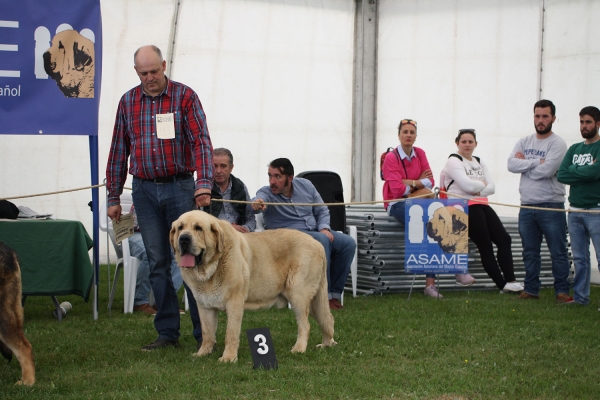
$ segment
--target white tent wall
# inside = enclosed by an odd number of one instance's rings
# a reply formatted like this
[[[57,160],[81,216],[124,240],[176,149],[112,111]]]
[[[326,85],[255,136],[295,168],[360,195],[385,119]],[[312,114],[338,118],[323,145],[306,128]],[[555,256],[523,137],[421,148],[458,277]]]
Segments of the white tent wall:
[[[354,3],[346,0],[330,1],[214,1],[185,1],[181,3],[174,57],[173,78],[190,85],[198,92],[207,115],[213,146],[230,148],[234,156],[234,174],[244,181],[252,195],[261,187],[267,184],[267,164],[275,158],[286,157],[292,161],[296,172],[311,170],[333,170],[342,177],[346,198],[350,200],[352,141],[352,87]]]
[[[454,140],[460,128],[476,128],[479,145],[476,152],[491,168],[498,189],[491,200],[504,203],[518,204],[518,176],[508,173],[506,169],[507,158],[518,138],[533,132],[532,106],[538,100],[541,15],[541,2],[537,0],[482,1],[476,0],[449,1],[445,0],[424,1],[420,0],[400,1],[380,1],[379,18],[379,62],[377,116],[377,148],[380,152],[391,146],[398,146],[397,126],[402,118],[415,119],[418,124],[416,145],[426,151],[437,186],[440,174],[449,154],[456,151]],[[500,215],[516,215],[517,209],[503,208],[498,210]],[[381,200],[382,181],[378,181],[376,193]]]
[[[506,172],[506,159],[517,139],[533,132],[532,105],[540,96],[555,101],[558,119],[554,129],[571,144],[579,139],[577,112],[585,105],[597,105],[599,43],[593,39],[593,16],[599,13],[600,2],[592,0],[378,0],[377,153],[397,143],[397,124],[401,118],[414,118],[419,124],[417,145],[427,150],[436,181],[449,153],[455,150],[453,141],[459,128],[470,127],[477,129],[480,144],[476,152],[491,166],[498,190],[491,200],[518,205],[518,176]],[[348,0],[295,1],[287,0],[181,0],[175,39],[171,77],[196,89],[205,109],[214,146],[231,148],[235,158],[235,173],[247,183],[251,194],[267,182],[266,164],[275,157],[289,157],[298,171],[322,169],[336,171],[342,177],[347,201],[351,196],[353,59],[355,2]],[[141,45],[152,43],[160,47],[168,61],[176,0],[102,0],[104,48],[102,95],[100,109],[100,181],[104,176],[114,118],[120,95],[140,82],[133,69],[133,52]],[[0,198],[82,187],[90,184],[88,137],[0,135]],[[93,217],[87,206],[91,191],[85,191],[13,201],[59,218],[81,220],[91,234]],[[101,262],[106,262],[106,238],[101,234]],[[499,215],[516,215],[517,209],[497,207]],[[377,180],[376,199],[381,199],[381,182]]]

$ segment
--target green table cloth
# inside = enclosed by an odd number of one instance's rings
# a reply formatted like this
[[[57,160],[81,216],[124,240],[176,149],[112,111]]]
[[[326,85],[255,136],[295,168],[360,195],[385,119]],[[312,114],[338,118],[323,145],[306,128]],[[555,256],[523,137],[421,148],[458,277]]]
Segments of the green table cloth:
[[[0,220],[0,240],[17,252],[20,261],[22,280],[22,291],[24,296],[52,296],[76,294],[83,297],[87,302],[93,281],[93,270],[88,251],[92,248],[93,242],[81,222],[66,220]]]

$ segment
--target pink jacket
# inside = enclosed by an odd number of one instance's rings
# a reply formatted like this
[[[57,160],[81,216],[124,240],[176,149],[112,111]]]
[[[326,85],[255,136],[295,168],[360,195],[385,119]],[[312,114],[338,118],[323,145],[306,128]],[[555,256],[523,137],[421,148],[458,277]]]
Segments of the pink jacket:
[[[402,179],[418,180],[422,172],[430,168],[425,152],[421,149],[417,147],[413,147],[415,154],[411,162],[408,158],[401,160],[397,150],[391,151],[386,156],[383,168],[383,175],[385,179],[383,190],[383,200],[389,200],[398,199],[404,197],[407,186],[402,183]],[[388,208],[388,203],[384,203],[385,210]],[[432,185],[436,185],[432,177],[431,181]]]

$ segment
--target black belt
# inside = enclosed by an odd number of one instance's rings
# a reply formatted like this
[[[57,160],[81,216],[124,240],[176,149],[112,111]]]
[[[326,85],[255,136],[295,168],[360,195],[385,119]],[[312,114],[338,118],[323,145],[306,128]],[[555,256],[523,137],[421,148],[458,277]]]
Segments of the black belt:
[[[193,177],[192,173],[187,172],[185,173],[180,173],[172,176],[166,177],[160,177],[152,179],[145,179],[139,178],[143,181],[158,183],[168,183],[186,179],[188,179]]]

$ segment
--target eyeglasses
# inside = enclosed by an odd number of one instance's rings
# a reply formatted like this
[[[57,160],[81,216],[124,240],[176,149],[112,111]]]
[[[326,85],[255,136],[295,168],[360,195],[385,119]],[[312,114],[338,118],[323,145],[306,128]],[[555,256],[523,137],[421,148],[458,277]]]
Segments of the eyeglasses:
[[[400,121],[400,126],[407,124],[410,124],[416,127],[417,123],[417,122],[411,119],[404,119]]]

